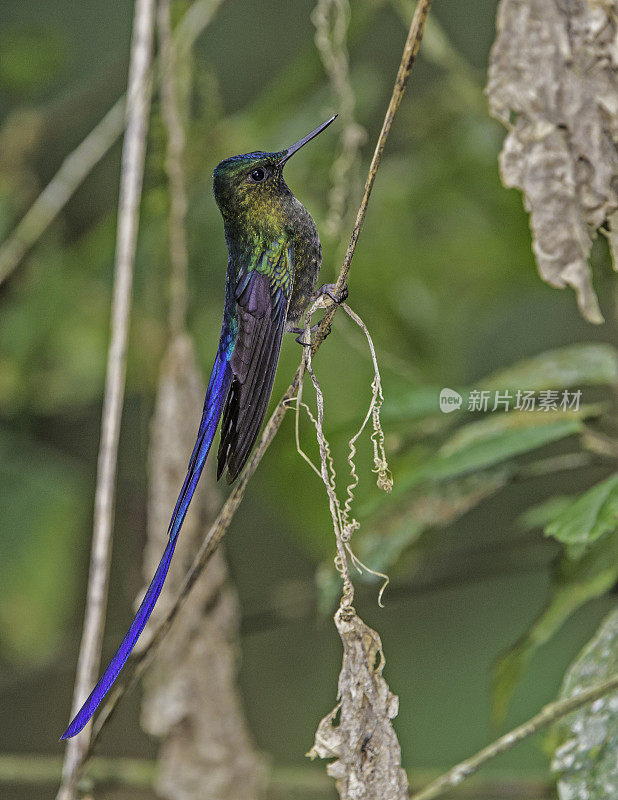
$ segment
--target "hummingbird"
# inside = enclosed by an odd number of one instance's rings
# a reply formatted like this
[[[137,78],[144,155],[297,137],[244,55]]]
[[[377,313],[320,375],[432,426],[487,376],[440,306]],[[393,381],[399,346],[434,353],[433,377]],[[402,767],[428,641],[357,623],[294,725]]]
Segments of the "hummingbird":
[[[283,177],[283,169],[289,158],[334,122],[335,115],[286,149],[278,152],[253,152],[228,158],[219,163],[213,173],[214,198],[222,214],[228,253],[223,320],[217,352],[207,389],[196,441],[185,478],[169,523],[167,544],[158,567],[127,633],[98,682],[61,737],[67,739],[79,733],[91,718],[120,673],[144,628],[162,590],[180,531],[222,416],[217,462],[217,479],[227,469],[227,482],[231,483],[238,477],[250,454],[264,418],[271,394],[284,332],[302,333],[298,325],[310,302],[319,294],[327,294],[336,302],[342,302],[347,294],[334,296],[334,284],[325,284],[315,293],[322,256],[319,234],[312,216],[290,191]]]

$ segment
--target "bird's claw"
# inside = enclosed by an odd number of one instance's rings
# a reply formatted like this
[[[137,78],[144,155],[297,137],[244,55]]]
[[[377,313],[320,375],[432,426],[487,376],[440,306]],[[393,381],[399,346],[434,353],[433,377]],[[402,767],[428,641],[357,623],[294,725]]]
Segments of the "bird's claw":
[[[320,287],[318,289],[316,293],[316,298],[326,295],[336,304],[339,305],[344,302],[348,297],[348,289],[347,284],[344,284],[339,295],[335,293],[337,285],[333,283],[328,284],[324,284]]]
[[[295,338],[296,342],[305,347],[311,347],[313,343],[302,341],[305,333],[305,328],[291,328],[290,331],[292,333],[298,334]],[[313,325],[312,325],[309,332],[312,334],[316,332],[321,325],[321,321]],[[331,332],[331,324],[329,323],[326,331],[324,335],[324,340]]]
[[[295,327],[290,329],[290,333],[298,334],[295,338],[296,342],[305,347],[310,347],[312,343],[303,341],[302,337],[304,336],[305,332],[304,328]],[[315,324],[309,329],[309,333],[311,334],[316,332],[320,324]]]

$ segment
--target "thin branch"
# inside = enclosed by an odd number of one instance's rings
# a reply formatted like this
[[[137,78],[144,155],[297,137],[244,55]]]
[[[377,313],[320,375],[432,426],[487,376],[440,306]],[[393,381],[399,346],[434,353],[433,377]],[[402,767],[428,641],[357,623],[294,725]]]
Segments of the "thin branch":
[[[54,784],[61,778],[63,764],[60,757],[29,753],[25,754],[16,754],[0,753],[0,783],[35,786]],[[151,761],[129,758],[109,758],[97,757],[91,759],[84,775],[85,780],[105,784],[119,784],[125,787],[147,788],[151,786],[156,772],[156,763]]]
[[[525,739],[535,734],[570,713],[618,689],[618,673],[608,680],[598,685],[589,688],[570,698],[553,702],[547,705],[536,715],[529,720],[498,739],[470,758],[462,762],[431,783],[421,791],[413,795],[411,800],[433,800],[459,785],[464,780],[477,771],[481,766]]]
[[[112,147],[124,130],[126,122],[125,109],[126,97],[124,93],[75,150],[66,157],[58,171],[34,202],[8,238],[0,246],[0,285],[4,282],[19,264],[27,252],[36,242],[61,211],[90,172]],[[223,0],[196,0],[177,25],[174,34],[174,42],[179,49],[189,48],[208,25]]]
[[[200,575],[225,534],[243,497],[247,485],[282,423],[290,402],[296,393],[301,378],[304,373],[304,358],[292,382],[277,405],[265,428],[251,457],[233,490],[210,529],[180,589],[176,600],[154,633],[150,642],[140,654],[128,662],[112,690],[96,721],[89,752],[119,701],[133,682],[143,673],[156,647],[166,633],[184,603],[191,588]],[[377,173],[393,118],[399,106],[409,78],[412,65],[419,47],[431,0],[419,0],[405,45],[401,62],[382,129],[376,145],[355,226],[338,279],[338,286],[343,286],[347,278],[357,242],[364,220],[371,190]],[[330,323],[326,318],[328,309],[317,333],[322,337],[313,345],[313,354],[319,348]]]
[[[183,158],[185,143],[185,134],[179,113],[176,86],[177,49],[172,40],[170,0],[159,0],[157,18],[160,47],[161,81],[160,91],[162,114],[167,133],[167,149],[165,165],[170,189],[170,204],[169,227],[171,272],[170,287],[170,328],[172,337],[184,331],[188,299],[188,252],[186,228],[186,218],[188,205],[183,164]]]
[[[85,616],[73,698],[73,714],[77,711],[86,698],[99,669],[102,638],[105,620],[113,521],[113,512],[118,444],[124,393],[132,282],[139,218],[139,208],[143,175],[152,83],[149,74],[152,55],[154,20],[154,0],[136,0],[130,60],[127,111],[127,128],[124,142],[120,185],[113,302],[111,314],[111,330],[96,483],[92,547]],[[91,732],[90,725],[81,733],[67,742],[62,782],[57,800],[72,800],[76,795],[78,774],[87,750]]]
[[[454,46],[445,30],[434,16],[429,22],[424,37],[423,53],[426,60],[432,62],[438,66],[445,72],[451,94],[455,102],[468,110],[472,109],[485,117],[487,113],[487,102],[483,92],[484,75],[481,70],[474,69]],[[409,0],[391,0],[392,5],[406,28],[413,3]]]
[[[111,786],[120,785],[126,788],[147,789],[151,787],[157,770],[157,762],[143,759],[92,757],[84,773],[85,782]],[[291,767],[274,765],[268,772],[265,782],[269,797],[327,797],[332,798],[332,781],[327,775],[309,766]],[[40,787],[56,783],[61,774],[62,762],[59,757],[39,754],[18,754],[0,753],[0,784],[9,784]],[[554,798],[553,785],[542,782],[509,778],[501,780],[472,781],[461,791],[461,796],[481,800],[485,798],[489,800],[537,800]],[[411,786],[421,786],[433,777],[432,772],[414,770],[407,773]]]
[[[362,229],[370,197],[394,117],[399,107],[408,82],[411,70],[419,50],[425,26],[431,5],[431,0],[418,0],[406,41],[392,94],[374,152],[365,185],[363,195],[342,267],[338,277],[335,292],[339,295],[346,284],[357,242]],[[317,332],[313,346],[314,354],[327,334],[337,307],[332,305],[326,312]]]
[[[125,123],[125,104],[126,96],[123,94],[101,120],[72,153],[67,156],[54,177],[37,198],[0,249],[0,285],[21,262],[27,252],[49,226],[93,168],[103,157],[122,133]]]

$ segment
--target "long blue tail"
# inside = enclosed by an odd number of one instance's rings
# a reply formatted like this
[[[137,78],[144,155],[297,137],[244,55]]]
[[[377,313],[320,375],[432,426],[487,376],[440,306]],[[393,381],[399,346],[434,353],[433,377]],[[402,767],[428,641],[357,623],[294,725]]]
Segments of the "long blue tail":
[[[174,551],[177,539],[208,454],[228,391],[231,378],[230,364],[222,346],[220,346],[207,389],[203,413],[195,446],[190,461],[187,473],[168,527],[169,540],[152,581],[125,637],[92,692],[71,722],[60,739],[66,739],[75,735],[83,729],[106,695],[126,662],[150,616],[162,589]]]

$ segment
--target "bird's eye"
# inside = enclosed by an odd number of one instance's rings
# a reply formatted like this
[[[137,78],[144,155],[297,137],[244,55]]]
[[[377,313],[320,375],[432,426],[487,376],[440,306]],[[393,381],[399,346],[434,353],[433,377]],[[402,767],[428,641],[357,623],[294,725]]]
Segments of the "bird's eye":
[[[265,172],[263,168],[257,168],[251,172],[250,177],[254,182],[260,182],[264,180],[265,176]]]

